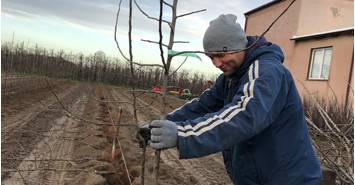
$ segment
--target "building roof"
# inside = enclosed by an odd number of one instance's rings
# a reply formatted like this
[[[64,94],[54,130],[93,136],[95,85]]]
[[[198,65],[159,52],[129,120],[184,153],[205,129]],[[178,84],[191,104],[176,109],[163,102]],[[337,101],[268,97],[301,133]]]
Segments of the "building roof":
[[[244,14],[245,16],[249,16],[248,15],[261,10],[271,6],[275,4],[279,3],[283,1],[286,1],[284,0],[274,0],[270,2],[260,6],[245,13]]]
[[[332,30],[326,31],[315,33],[305,35],[301,35],[297,36],[298,35],[291,36],[293,37],[289,40],[301,41],[302,40],[307,40],[312,39],[325,37],[330,36],[334,36],[346,33],[352,33],[353,35],[354,29],[353,25],[352,27],[348,27]]]

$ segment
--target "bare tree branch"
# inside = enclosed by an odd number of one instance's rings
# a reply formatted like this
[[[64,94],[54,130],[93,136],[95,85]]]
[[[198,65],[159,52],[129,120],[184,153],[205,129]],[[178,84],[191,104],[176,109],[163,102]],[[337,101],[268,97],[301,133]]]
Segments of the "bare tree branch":
[[[174,7],[170,4],[164,1],[163,0],[163,4],[164,4],[172,8]]]
[[[137,0],[134,0],[135,5],[136,5],[142,14],[143,14],[148,18],[159,22],[160,20],[158,18],[155,18],[150,16],[144,11],[143,10],[136,1]],[[162,22],[167,23],[170,27],[171,23],[165,20],[161,20]]]
[[[191,43],[188,41],[174,41],[174,43]]]
[[[197,13],[199,13],[205,11],[206,11],[206,9],[202,9],[202,10],[195,11],[180,15],[179,15],[175,18],[179,18],[190,15]]]
[[[158,42],[144,39],[141,39],[141,41],[150,43],[159,44],[161,43]],[[188,41],[174,41],[174,43],[191,43]],[[167,48],[168,48],[168,45],[162,43],[163,46]]]
[[[160,0],[160,6],[159,23],[159,45],[161,60],[164,66],[165,74],[168,74],[169,73],[168,69],[169,70],[165,61],[164,52],[162,47],[163,45],[162,39],[163,41],[162,25],[163,8],[163,0]]]
[[[352,175],[354,170],[353,169],[353,136],[349,139],[346,134],[343,130],[350,130],[346,128],[349,124],[341,124],[335,123],[328,113],[320,104],[317,100],[309,91],[303,83],[299,80],[297,81],[303,86],[309,97],[310,101],[304,101],[304,103],[309,104],[307,110],[306,120],[308,124],[310,129],[312,142],[316,149],[319,155],[320,160],[324,165],[332,170],[342,182],[350,183],[353,184],[354,180]],[[324,124],[324,128],[319,128],[314,121],[317,121]],[[353,117],[348,121],[351,126],[348,127],[353,128]],[[312,114],[316,118],[318,114],[321,119],[312,118]],[[338,111],[340,109],[334,108]],[[313,121],[312,119],[317,119]],[[314,113],[318,113],[317,115]]]
[[[119,5],[119,6],[116,16],[115,28],[114,33],[114,39],[116,43],[116,45],[119,51],[126,61],[130,61],[124,54],[121,49],[117,40],[117,35],[116,37],[117,33],[117,28],[119,15],[121,7],[122,0],[120,0]]]
[[[159,44],[161,43],[158,42],[149,40],[143,39],[140,40],[142,41],[150,43]],[[167,48],[168,46],[167,45],[162,43],[163,46]]]
[[[185,57],[184,61],[180,64],[178,68],[169,76],[170,79],[172,75],[173,76],[183,65],[187,60],[188,57]]]

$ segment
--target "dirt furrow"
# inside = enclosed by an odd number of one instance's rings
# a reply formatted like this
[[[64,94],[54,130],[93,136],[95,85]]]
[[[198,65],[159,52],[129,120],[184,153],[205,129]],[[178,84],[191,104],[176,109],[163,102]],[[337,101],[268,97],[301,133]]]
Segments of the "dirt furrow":
[[[78,133],[77,121],[72,118],[64,116],[59,120],[58,125],[56,129],[59,129],[59,132],[54,135],[54,138],[68,138],[63,140],[54,139],[50,144],[58,151],[53,153],[52,158],[57,159],[73,160],[72,157],[72,150],[74,145],[75,137]],[[67,171],[57,172],[50,171],[45,174],[47,178],[42,178],[44,181],[40,184],[46,184],[50,185],[53,184],[64,185],[66,181]],[[87,103],[87,99],[85,95],[83,95],[79,102],[75,103],[72,109],[72,113],[78,116],[82,116],[83,111]],[[73,165],[73,161],[55,161],[51,166],[51,168],[56,169],[69,169]]]
[[[21,125],[21,127],[12,130],[10,135],[3,136],[4,140],[2,138],[2,170],[3,168],[2,178],[10,176],[15,177],[9,180],[10,182],[15,183],[19,180],[20,184],[24,182],[24,175],[30,183],[41,181],[39,177],[41,173],[41,169],[51,168],[49,159],[57,158],[58,147],[60,144],[54,145],[55,141],[65,142],[62,135],[59,134],[62,132],[70,132],[70,129],[65,128],[65,124],[67,123],[68,119],[64,110],[60,111],[47,111],[54,109],[58,110],[61,106],[57,103],[53,102],[49,98],[47,110],[43,111],[36,111],[30,119],[15,123],[14,125]],[[79,87],[79,85],[77,85],[67,91],[63,91],[57,95],[63,99],[63,104],[68,105],[73,105],[81,95],[75,94]],[[14,115],[16,117],[26,117],[27,111]],[[21,173],[17,173],[16,170],[25,171]],[[13,170],[15,173],[7,173]],[[21,159],[25,161],[21,163]]]
[[[23,103],[28,104],[31,106],[25,109],[21,110],[12,111],[13,115],[3,115],[1,116],[6,116],[6,119],[2,119],[1,129],[2,133],[2,141],[6,141],[9,135],[5,133],[15,129],[21,129],[28,121],[29,120],[33,119],[41,113],[45,111],[53,112],[57,112],[63,109],[50,109],[48,108],[54,104],[54,103],[58,103],[54,96],[50,96],[43,99],[38,102],[27,102],[23,101]],[[74,91],[77,87],[70,87],[70,88],[63,92],[57,95],[59,97],[58,98],[62,99]]]

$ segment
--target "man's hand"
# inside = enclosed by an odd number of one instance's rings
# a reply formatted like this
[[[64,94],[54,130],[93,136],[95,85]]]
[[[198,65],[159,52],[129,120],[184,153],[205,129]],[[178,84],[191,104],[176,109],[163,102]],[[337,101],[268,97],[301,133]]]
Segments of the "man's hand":
[[[136,139],[137,139],[139,143],[139,147],[142,148],[144,147],[142,146],[147,146],[151,140],[151,128],[149,128],[149,124],[146,124],[138,128],[136,135]]]
[[[177,125],[173,122],[165,120],[155,120],[150,123],[151,130],[151,139],[150,146],[156,149],[164,149],[171,148],[177,146],[178,141],[177,138],[178,138],[177,134],[178,128],[177,130]]]

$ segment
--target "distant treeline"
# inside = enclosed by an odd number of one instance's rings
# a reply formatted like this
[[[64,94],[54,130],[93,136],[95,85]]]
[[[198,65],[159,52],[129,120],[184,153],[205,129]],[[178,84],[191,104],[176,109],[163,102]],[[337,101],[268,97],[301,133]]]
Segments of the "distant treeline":
[[[81,81],[97,82],[101,82],[112,85],[130,87],[134,83],[136,88],[145,89],[149,89],[153,86],[162,84],[162,69],[158,67],[144,67],[135,65],[134,68],[135,79],[132,79],[130,64],[118,59],[107,57],[104,52],[98,50],[95,54],[86,56],[81,53],[75,54],[71,53],[65,53],[63,50],[57,51],[36,46],[33,48],[26,48],[22,42],[15,45],[6,42],[1,44],[1,68],[2,72],[11,73],[17,73],[38,75],[55,78],[69,79]],[[180,70],[170,77],[168,86],[176,86],[184,88],[189,88],[193,94],[199,94],[207,88],[207,84],[209,80],[214,81],[217,76],[208,76],[202,73],[192,73],[186,70]]]

